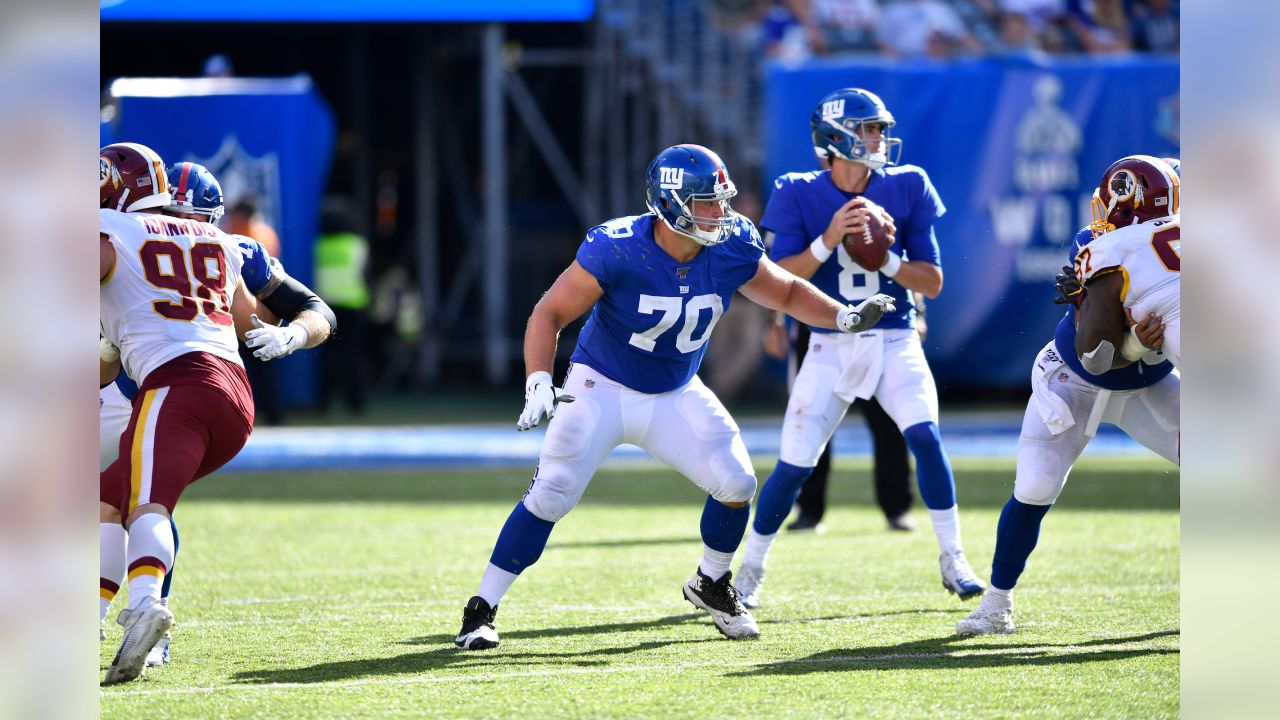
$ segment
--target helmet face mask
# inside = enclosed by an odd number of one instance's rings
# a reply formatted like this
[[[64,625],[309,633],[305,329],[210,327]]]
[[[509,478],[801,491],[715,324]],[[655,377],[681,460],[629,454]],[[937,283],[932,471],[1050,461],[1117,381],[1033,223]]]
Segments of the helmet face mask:
[[[878,96],[868,91],[856,88],[845,88],[831,93],[822,99],[811,115],[812,136],[815,154],[818,158],[828,160],[841,159],[859,163],[873,169],[898,165],[901,157],[902,141],[892,136],[895,120]]]
[[[1179,173],[1165,161],[1147,155],[1131,155],[1116,161],[1106,171],[1090,202],[1092,220],[1089,226],[1092,236],[1096,238],[1117,228],[1178,214],[1180,207],[1180,186]]]
[[[671,147],[656,156],[648,167],[647,206],[671,230],[704,246],[712,246],[726,241],[736,217],[729,202],[738,193],[719,156],[704,147],[689,144]]]

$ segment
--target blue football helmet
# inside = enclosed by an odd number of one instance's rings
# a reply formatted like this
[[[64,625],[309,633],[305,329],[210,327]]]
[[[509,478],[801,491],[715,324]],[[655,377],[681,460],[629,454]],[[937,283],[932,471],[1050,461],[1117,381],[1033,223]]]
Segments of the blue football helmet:
[[[716,245],[727,240],[735,216],[728,201],[738,193],[720,157],[711,150],[696,144],[682,144],[665,149],[654,158],[648,166],[646,195],[648,208],[659,217],[673,231],[690,238],[704,246]],[[716,202],[720,203],[720,214],[716,216],[698,216],[694,214],[693,201]]]
[[[207,222],[216,224],[225,212],[223,195],[220,185],[214,176],[205,166],[190,162],[183,162],[175,165],[167,172],[174,201],[164,209],[174,212],[190,213],[207,217]]]
[[[880,98],[872,92],[857,88],[844,88],[826,95],[815,108],[811,116],[812,137],[816,156],[830,160],[838,158],[863,164],[872,169],[897,165],[901,154],[901,140],[891,137],[891,130],[895,124],[894,118]],[[874,153],[854,131],[864,124],[878,124],[882,131],[879,150]]]
[[[1161,158],[1165,163],[1169,165],[1180,178],[1180,158],[1174,157],[1165,157]]]

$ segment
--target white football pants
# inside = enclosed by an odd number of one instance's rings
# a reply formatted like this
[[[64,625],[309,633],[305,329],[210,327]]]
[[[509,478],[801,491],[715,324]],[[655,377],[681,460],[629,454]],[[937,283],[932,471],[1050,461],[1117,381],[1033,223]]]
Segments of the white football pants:
[[[132,410],[131,402],[123,396],[115,382],[100,390],[100,471],[110,465],[118,456],[120,438],[128,424]]]
[[[748,502],[755,496],[756,480],[751,462],[737,425],[717,398],[696,376],[682,388],[659,394],[648,394],[630,390],[584,365],[574,363],[566,378],[563,390],[577,399],[573,403],[560,404],[544,438],[535,477],[522,503],[538,518],[553,522],[560,520],[577,504],[598,467],[613,449],[624,442],[638,446],[685,476],[720,502]]]
[[[1097,402],[1105,402],[1099,421],[1116,425],[1136,441],[1175,464],[1179,464],[1180,394],[1180,374],[1176,370],[1152,386],[1135,390],[1106,392],[1081,378],[1061,360],[1051,341],[1039,354],[1032,369],[1032,395],[1025,413],[1018,447],[1014,497],[1025,504],[1046,505],[1054,503],[1064,487],[1070,470],[1090,440],[1085,428]]]
[[[810,468],[814,466],[854,399],[875,397],[901,430],[928,421],[938,422],[938,404],[936,386],[915,329],[873,330],[855,335],[840,333],[812,333],[807,353],[792,386],[782,430],[780,460],[794,466]]]

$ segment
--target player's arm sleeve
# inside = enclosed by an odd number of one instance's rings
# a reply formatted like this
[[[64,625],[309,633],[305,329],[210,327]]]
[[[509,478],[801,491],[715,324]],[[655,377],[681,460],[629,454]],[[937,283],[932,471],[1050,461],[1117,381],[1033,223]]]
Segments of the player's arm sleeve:
[[[270,269],[274,286],[271,290],[257,293],[260,300],[272,313],[285,320],[293,320],[304,310],[312,310],[321,315],[330,325],[330,334],[337,331],[337,319],[332,309],[313,291],[302,283],[287,275],[278,263],[271,263]],[[246,287],[252,290],[246,281]]]
[[[603,291],[607,292],[611,289],[612,274],[609,260],[613,257],[616,246],[612,237],[608,235],[602,225],[591,229],[577,251],[576,258],[579,265],[595,278]]]
[[[937,191],[923,170],[919,170],[918,174],[914,176],[919,184],[911,189],[911,194],[915,196],[904,228],[899,229],[899,239],[908,260],[921,260],[940,266],[940,251],[934,228],[935,222],[947,212]]]
[[[773,193],[770,197],[761,220],[760,226],[775,235],[768,252],[770,258],[775,261],[803,251],[813,239],[804,237],[805,233],[802,216],[796,199],[791,180],[784,176],[775,180]]]

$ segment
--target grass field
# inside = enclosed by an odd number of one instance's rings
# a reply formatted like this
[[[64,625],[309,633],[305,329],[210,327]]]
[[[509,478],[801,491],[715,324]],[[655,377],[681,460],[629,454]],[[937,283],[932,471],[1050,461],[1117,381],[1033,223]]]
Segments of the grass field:
[[[782,537],[771,558],[759,642],[728,642],[682,598],[680,588],[700,559],[698,490],[668,469],[605,470],[595,479],[581,505],[559,524],[541,561],[521,578],[503,602],[496,622],[504,644],[489,653],[461,653],[450,644],[504,518],[527,483],[527,471],[456,470],[416,473],[226,475],[203,480],[188,492],[176,514],[182,535],[172,602],[176,618],[172,664],[149,671],[145,680],[101,691],[101,717],[758,717],[1173,717],[1179,712],[1179,535],[1177,474],[1159,459],[1083,461],[1051,514],[1016,597],[1016,635],[957,639],[951,628],[977,602],[961,603],[940,589],[934,541],[921,508],[922,533],[889,534],[872,503],[866,464],[838,464],[826,534]],[[998,513],[1012,486],[1012,461],[956,461],[965,543],[976,570],[988,576]],[[104,671],[119,641],[120,629],[113,624],[99,654]]]

